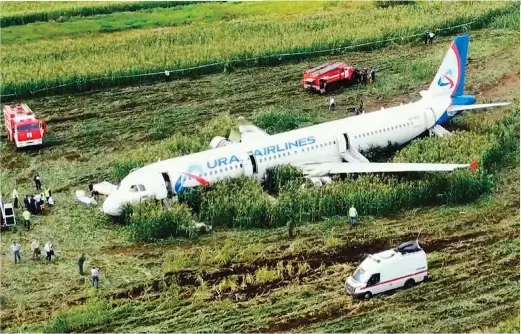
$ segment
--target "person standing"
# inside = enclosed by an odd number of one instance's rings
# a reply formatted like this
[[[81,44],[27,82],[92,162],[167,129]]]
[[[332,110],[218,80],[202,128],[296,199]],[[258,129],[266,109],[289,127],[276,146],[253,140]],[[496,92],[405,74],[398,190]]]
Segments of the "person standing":
[[[371,68],[370,73],[371,80],[374,85],[374,83],[376,78],[376,74],[374,68]]]
[[[333,96],[331,96],[330,99],[329,105],[329,109],[330,111],[334,111],[335,107],[335,101]]]
[[[41,210],[41,195],[37,193],[33,198],[34,199],[35,213],[35,214],[39,214]]]
[[[28,232],[30,230],[31,224],[30,220],[31,218],[31,214],[28,209],[25,209],[22,214],[24,219],[24,225]]]
[[[436,35],[432,32],[429,32],[428,34],[428,38],[429,44],[432,44],[433,40],[435,36]]]
[[[46,189],[44,194],[47,202],[48,202],[50,197],[51,197],[51,192],[50,188],[46,188]]]
[[[20,254],[21,250],[21,246],[19,242],[17,241],[13,241],[12,245],[10,246],[13,256],[15,264],[19,263],[21,262],[21,258]]]
[[[34,175],[34,180],[35,186],[37,191],[41,191],[41,179],[39,175],[39,173],[36,173],[35,177]]]
[[[84,274],[83,270],[83,266],[86,259],[85,254],[86,253],[81,253],[80,257],[78,259],[79,274],[82,275]]]
[[[355,209],[354,205],[351,205],[350,210],[349,208],[349,212],[350,222],[351,226],[356,225],[356,222],[358,215],[356,208]]]
[[[25,195],[24,200],[23,198],[24,206],[27,209],[31,208],[30,207],[30,202],[29,195]]]
[[[99,279],[100,273],[98,268],[96,267],[92,267],[91,272],[92,286],[96,288],[100,287],[99,286]]]
[[[39,241],[35,239],[36,240],[33,240],[31,244],[31,248],[33,252],[33,260],[39,259],[40,255],[41,254]]]
[[[13,191],[12,195],[13,201],[13,205],[16,210],[18,207],[19,200],[19,196],[17,191],[16,188]]]
[[[53,246],[50,241],[49,241],[45,244],[44,249],[46,253],[46,258],[49,264],[51,261],[52,257],[54,254],[54,250]]]

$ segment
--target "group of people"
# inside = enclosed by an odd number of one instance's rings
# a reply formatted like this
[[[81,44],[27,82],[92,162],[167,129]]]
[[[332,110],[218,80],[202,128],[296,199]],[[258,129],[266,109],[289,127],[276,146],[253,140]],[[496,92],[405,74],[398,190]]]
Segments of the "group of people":
[[[354,110],[354,113],[357,115],[362,114],[365,112],[363,108],[364,105],[363,100],[360,100],[360,103],[358,108],[357,106]],[[329,109],[330,111],[334,111],[336,107],[335,100],[333,96],[330,96],[329,105]]]
[[[33,179],[35,187],[38,192],[34,195],[25,195],[23,202],[23,210],[24,225],[27,230],[30,230],[31,224],[31,215],[35,215],[39,214],[43,211],[45,207],[45,203],[50,206],[54,206],[55,203],[50,188],[46,188],[45,191],[42,188],[41,178],[37,172]],[[19,195],[17,189],[15,188],[12,193],[13,205],[15,209],[19,209]]]
[[[356,79],[358,84],[367,84],[367,82],[371,83],[371,84],[375,82],[376,78],[376,71],[372,68],[365,68],[361,69],[355,69],[355,71],[354,75]]]
[[[15,264],[21,263],[21,253],[22,249],[21,245],[19,241],[15,240],[10,247],[13,257]],[[41,254],[40,243],[36,239],[32,241],[30,246],[32,251],[32,260],[36,260],[40,259]],[[53,258],[51,257],[55,255],[54,248],[53,244],[49,241],[47,241],[44,246],[44,250],[46,254],[46,259],[49,264]]]

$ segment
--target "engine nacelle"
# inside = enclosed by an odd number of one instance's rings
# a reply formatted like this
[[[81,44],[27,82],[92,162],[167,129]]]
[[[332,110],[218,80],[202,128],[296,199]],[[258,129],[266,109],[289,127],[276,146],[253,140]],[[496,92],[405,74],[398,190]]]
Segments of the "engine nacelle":
[[[232,144],[232,143],[225,138],[224,137],[216,136],[211,141],[209,145],[210,148],[213,149],[220,147],[223,147]]]

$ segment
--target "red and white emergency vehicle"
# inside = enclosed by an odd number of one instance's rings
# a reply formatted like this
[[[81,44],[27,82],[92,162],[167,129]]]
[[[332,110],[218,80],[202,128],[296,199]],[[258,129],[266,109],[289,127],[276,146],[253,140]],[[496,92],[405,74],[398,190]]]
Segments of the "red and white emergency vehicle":
[[[356,80],[355,76],[356,72],[356,68],[345,64],[346,63],[339,63],[331,64],[327,63],[317,67],[306,70],[303,75],[302,83],[304,88],[319,91],[321,94],[325,93],[329,86],[331,86],[336,83],[354,83]]]
[[[14,141],[16,147],[19,148],[30,146],[41,145],[43,142],[43,138],[47,131],[45,121],[39,121],[30,108],[25,103],[20,105],[4,105],[3,110],[4,122],[8,137],[10,141]]]

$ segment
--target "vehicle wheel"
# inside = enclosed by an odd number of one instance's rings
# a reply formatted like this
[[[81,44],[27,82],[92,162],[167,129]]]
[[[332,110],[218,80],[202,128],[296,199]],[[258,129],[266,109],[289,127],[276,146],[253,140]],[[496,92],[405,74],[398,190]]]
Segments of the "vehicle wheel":
[[[363,294],[363,299],[368,300],[372,298],[372,293],[368,291]]]
[[[408,289],[414,286],[415,285],[415,281],[412,279],[410,279],[406,281],[404,285],[404,288],[407,289]]]

